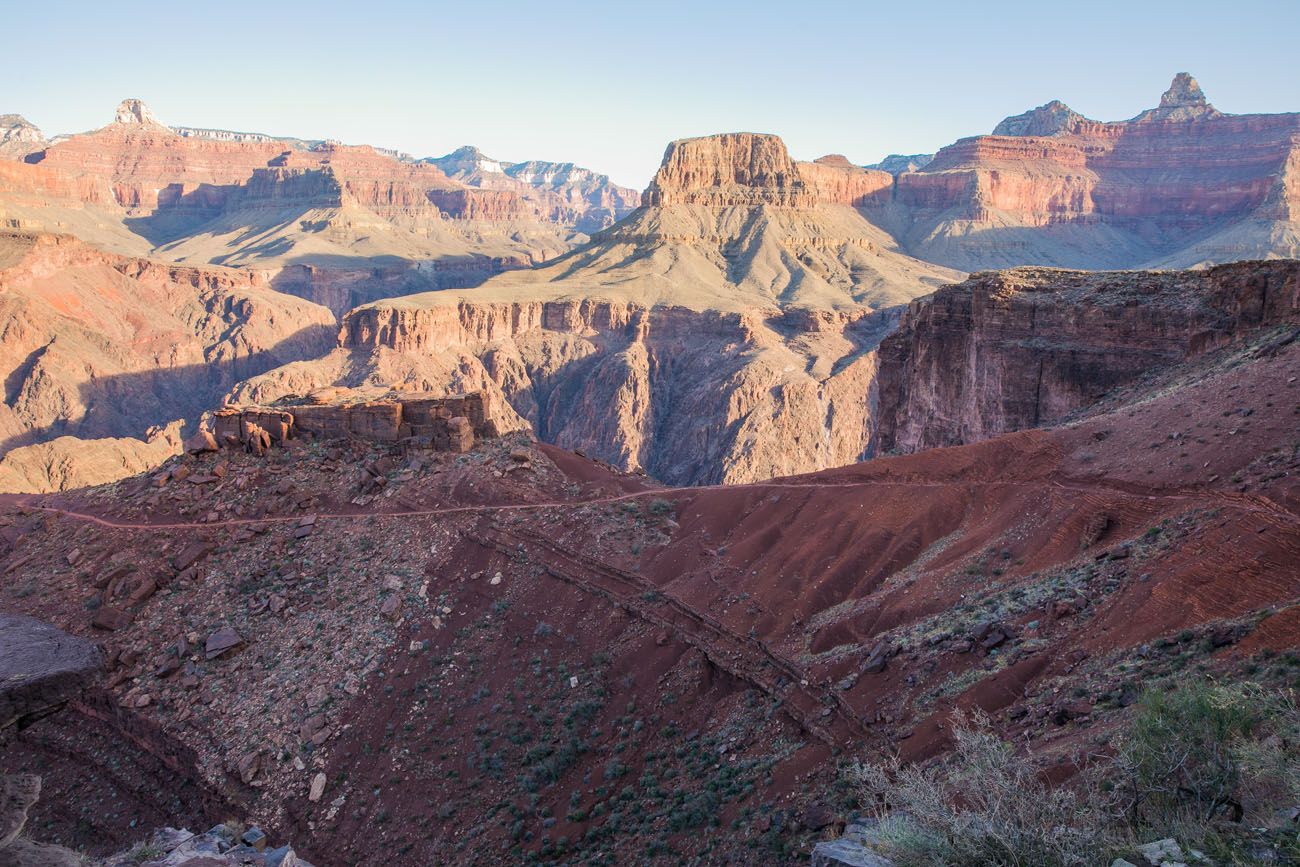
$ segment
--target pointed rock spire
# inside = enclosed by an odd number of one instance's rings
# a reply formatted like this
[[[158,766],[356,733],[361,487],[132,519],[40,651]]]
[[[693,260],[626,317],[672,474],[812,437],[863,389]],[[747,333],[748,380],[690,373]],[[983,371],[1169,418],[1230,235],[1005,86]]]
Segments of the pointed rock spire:
[[[1184,122],[1209,117],[1216,117],[1222,114],[1210,104],[1195,78],[1187,72],[1178,72],[1170,86],[1161,97],[1159,106],[1144,112],[1133,119],[1134,122]]]
[[[1199,84],[1193,76],[1186,72],[1178,72],[1175,77],[1170,87],[1162,96],[1159,104],[1161,108],[1195,107],[1208,105],[1207,99]]]

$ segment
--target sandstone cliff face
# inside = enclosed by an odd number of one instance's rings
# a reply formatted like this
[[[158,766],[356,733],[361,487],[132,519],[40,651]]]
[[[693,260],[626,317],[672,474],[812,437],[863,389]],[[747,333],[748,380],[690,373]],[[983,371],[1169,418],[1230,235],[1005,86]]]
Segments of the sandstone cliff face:
[[[898,329],[880,344],[878,435],[880,449],[906,452],[978,441],[1008,432],[1056,423],[1111,391],[1162,367],[1184,361],[1254,328],[1300,321],[1300,262],[1241,262],[1192,273],[1128,272],[1097,274],[1027,268],[978,275],[911,304]]]
[[[793,310],[744,313],[641,306],[623,301],[484,302],[432,307],[373,305],[351,312],[344,322],[340,348],[331,360],[290,365],[245,382],[230,395],[234,402],[266,402],[326,385],[361,386],[400,383],[404,389],[443,392],[482,388],[501,395],[546,441],[681,484],[737,482],[851,463],[869,452],[875,341],[889,327],[890,314]]]
[[[781,140],[773,135],[749,133],[732,133],[677,141],[668,145],[661,167],[643,196],[643,205],[650,207],[687,204],[714,207],[768,205],[787,207],[810,207],[816,203],[815,194],[804,181]]]
[[[941,150],[925,168],[898,175],[890,206],[878,212],[912,255],[966,270],[1033,264],[1083,268],[1180,267],[1233,259],[1297,255],[1294,188],[1285,181],[1300,145],[1300,114],[1226,116],[1210,105],[1194,79],[1182,72],[1156,107],[1126,122],[1093,122],[1056,101],[1000,123],[992,136],[965,138]],[[1290,213],[1278,216],[1278,201],[1285,202]]]
[[[219,268],[194,268],[106,254],[65,236],[0,235],[0,363],[5,389],[0,409],[0,453],[9,452],[8,478],[45,478],[54,488],[104,478],[104,467],[118,461],[123,476],[139,469],[142,456],[161,459],[170,453],[165,438],[129,455],[115,443],[103,444],[121,457],[98,462],[88,457],[80,462],[94,471],[89,476],[59,468],[69,462],[47,449],[18,454],[12,450],[69,435],[90,439],[151,436],[150,429],[179,418],[194,420],[237,381],[295,359],[314,357],[329,349],[334,320],[329,310],[272,290],[262,275]],[[37,468],[13,469],[18,458],[35,462]]]

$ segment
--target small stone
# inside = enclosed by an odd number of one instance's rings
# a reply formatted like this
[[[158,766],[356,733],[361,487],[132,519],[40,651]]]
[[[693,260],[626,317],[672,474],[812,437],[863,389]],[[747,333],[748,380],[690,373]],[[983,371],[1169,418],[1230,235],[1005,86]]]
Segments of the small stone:
[[[502,580],[502,573],[498,571],[492,577],[489,582],[490,585],[499,585]]]
[[[805,809],[799,817],[800,823],[810,830],[817,831],[833,823],[836,818],[835,812],[829,807],[822,803],[814,803]]]
[[[134,616],[128,612],[112,606],[101,606],[96,612],[91,622],[92,627],[107,631],[116,631],[131,625]]]
[[[323,796],[327,780],[325,773],[321,772],[315,775],[311,782],[308,796],[308,800],[313,803],[319,802]]]
[[[213,546],[206,541],[200,540],[188,544],[173,560],[173,566],[177,571],[182,571],[193,565],[213,551]]]
[[[232,627],[222,627],[211,634],[205,644],[205,655],[208,660],[217,658],[243,645],[244,641]]]
[[[395,594],[387,597],[383,602],[380,608],[381,615],[389,619],[396,619],[402,607],[402,598]]]
[[[238,769],[240,778],[244,784],[251,784],[256,777],[260,769],[262,756],[260,752],[253,752],[245,755],[238,763]]]
[[[252,827],[247,830],[240,838],[241,842],[259,852],[264,851],[268,843],[267,835],[260,828]]]
[[[1159,865],[1168,861],[1183,861],[1183,853],[1177,842],[1172,838],[1165,838],[1160,840],[1145,844],[1137,847],[1138,852],[1152,865]]]
[[[1092,704],[1085,700],[1064,703],[1053,710],[1052,720],[1057,726],[1064,725],[1070,721],[1084,718],[1090,716],[1093,710]]]
[[[79,548],[75,548],[66,555],[66,561],[69,566],[75,566],[80,560],[82,556],[82,552]]]

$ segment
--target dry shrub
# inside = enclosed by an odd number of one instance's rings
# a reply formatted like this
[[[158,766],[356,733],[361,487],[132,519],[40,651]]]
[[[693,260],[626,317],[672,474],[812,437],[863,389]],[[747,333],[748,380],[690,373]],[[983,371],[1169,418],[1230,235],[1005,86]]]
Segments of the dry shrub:
[[[954,750],[945,762],[929,766],[902,766],[897,761],[859,766],[858,774],[868,791],[878,799],[883,812],[893,816],[880,827],[890,856],[902,867],[1076,867],[1095,864],[1121,842],[1114,831],[1117,800],[1094,785],[1052,786],[1043,781],[1043,768],[1033,755],[1024,755],[989,731],[986,720],[977,716],[974,720],[957,719],[954,729]]]

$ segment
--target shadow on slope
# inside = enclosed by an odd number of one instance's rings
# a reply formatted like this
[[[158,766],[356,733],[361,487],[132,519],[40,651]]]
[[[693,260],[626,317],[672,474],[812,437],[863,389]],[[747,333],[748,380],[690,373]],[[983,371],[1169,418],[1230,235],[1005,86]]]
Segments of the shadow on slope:
[[[323,354],[334,344],[335,336],[332,326],[321,324],[301,329],[270,348],[239,357],[218,359],[205,363],[127,373],[95,378],[76,384],[84,412],[79,419],[64,418],[46,426],[33,428],[0,441],[0,457],[14,449],[68,435],[86,438],[113,437],[140,437],[152,426],[183,418],[190,427],[238,382],[285,364]],[[16,389],[14,378],[21,369],[6,380],[6,398]],[[28,359],[28,369],[35,360]]]

